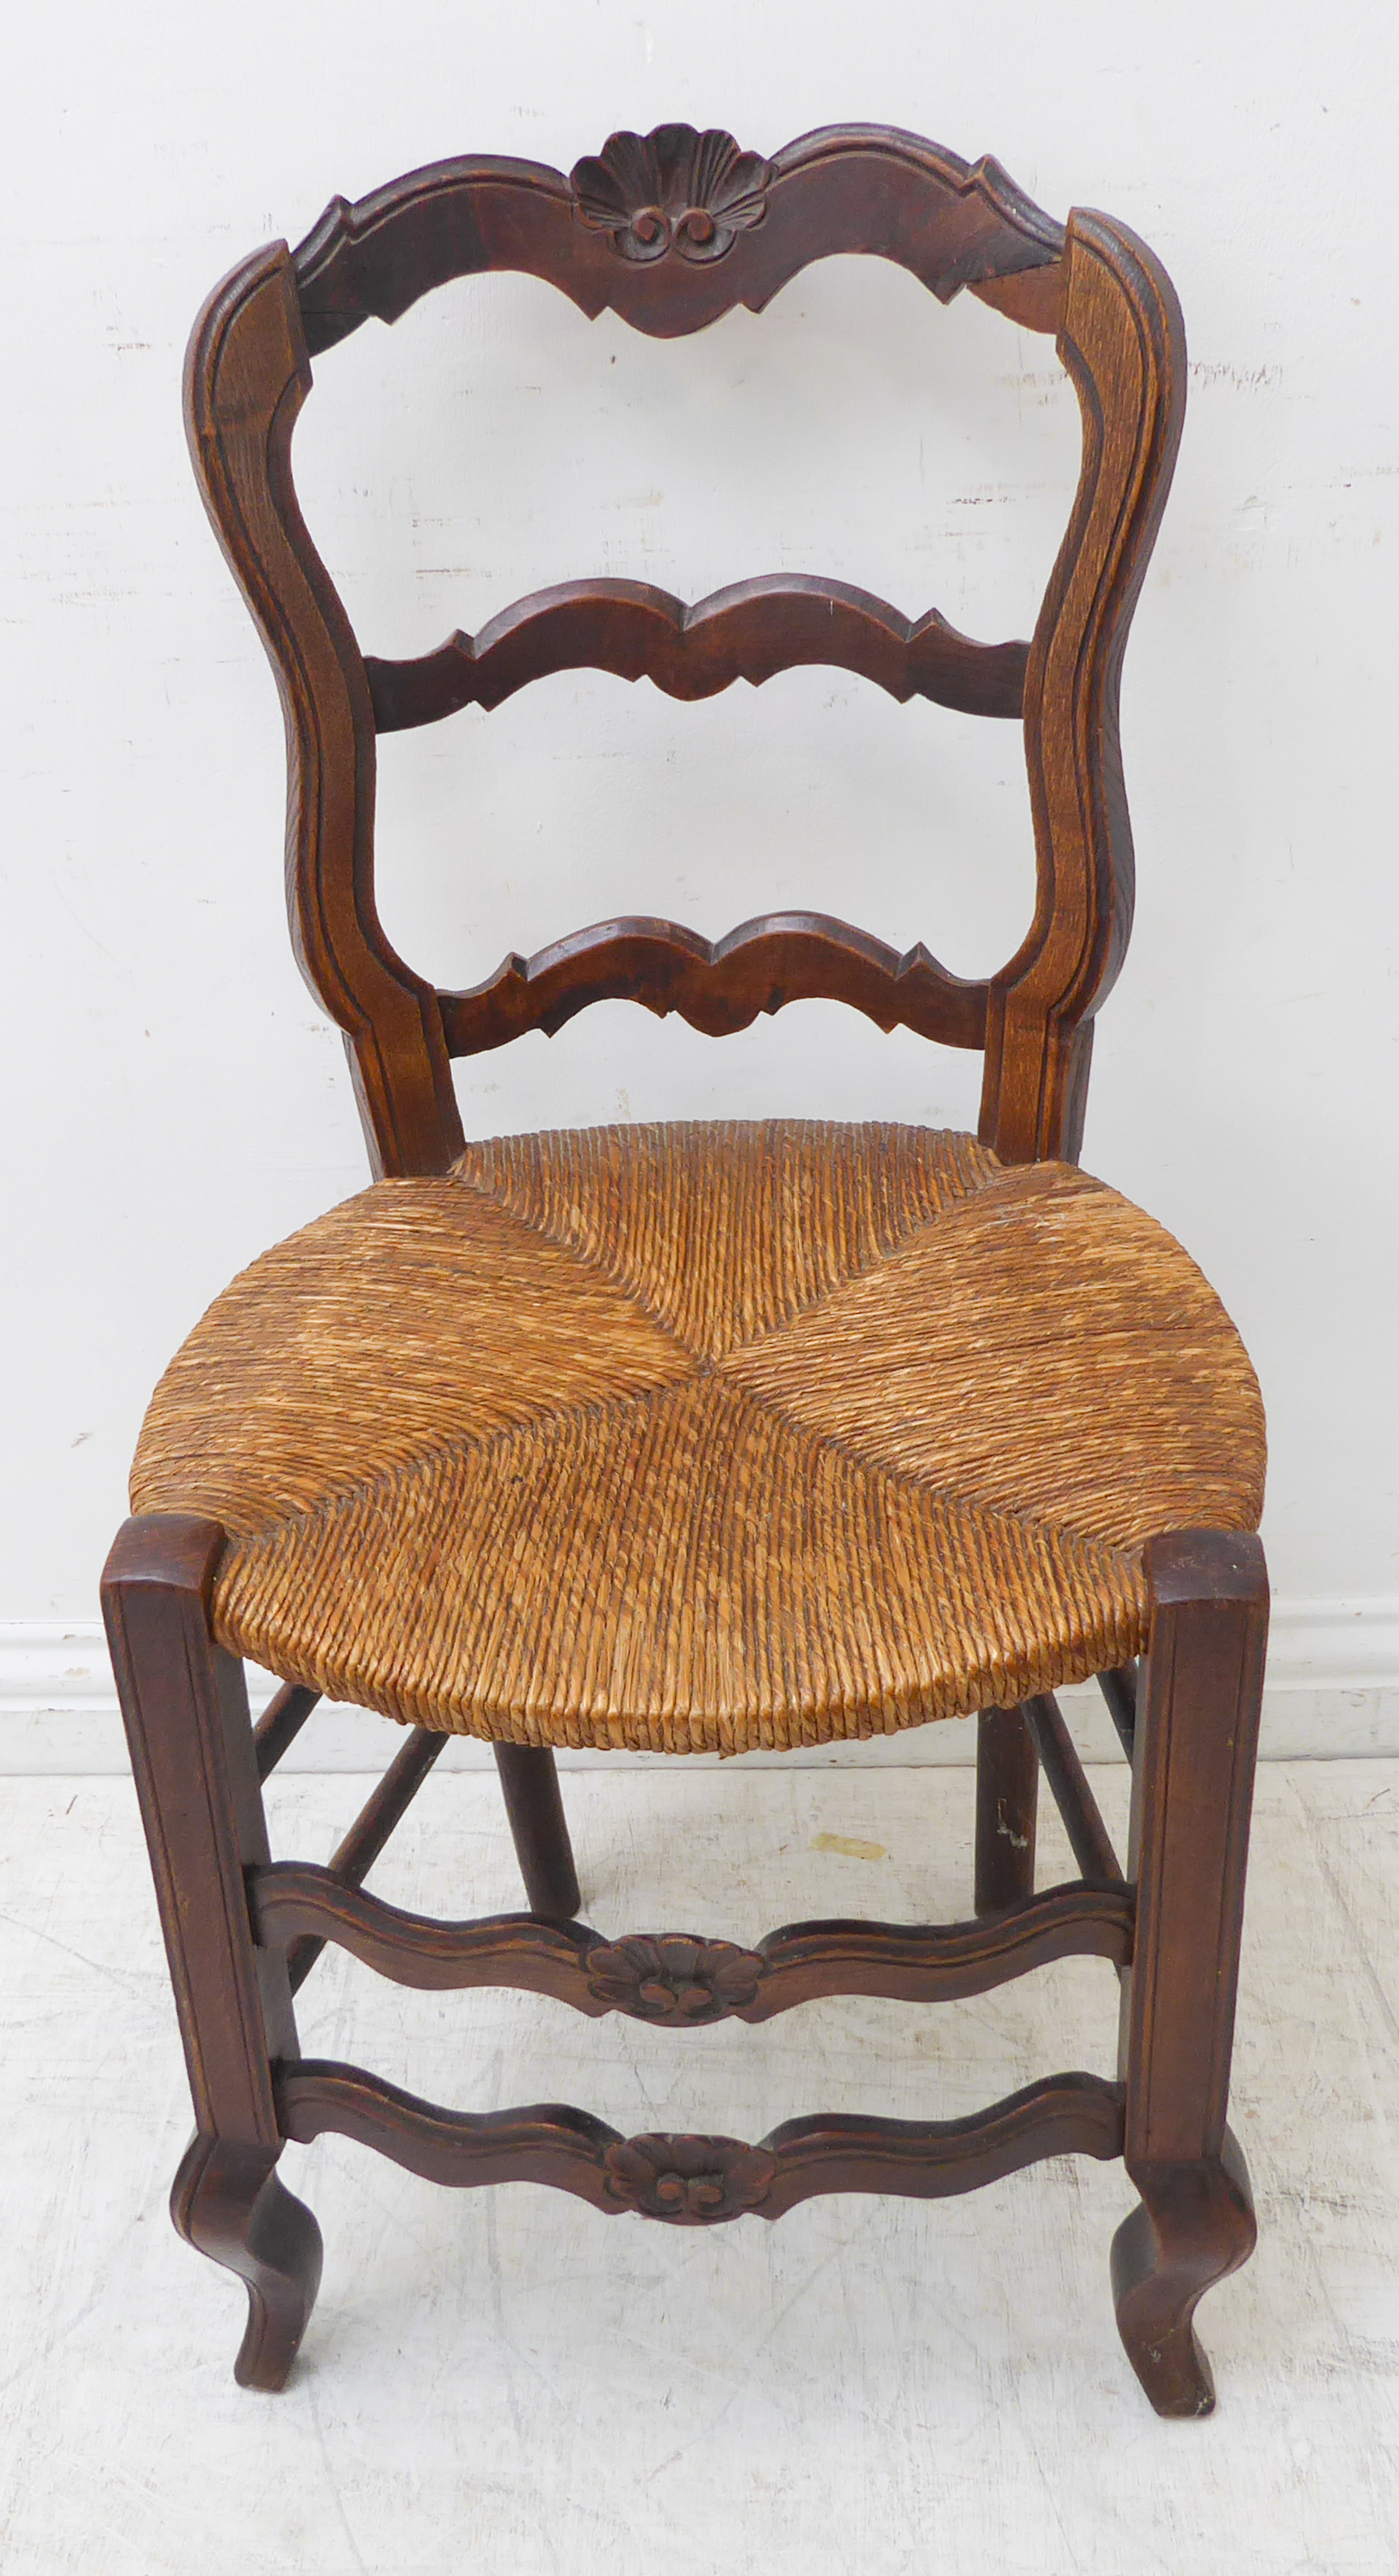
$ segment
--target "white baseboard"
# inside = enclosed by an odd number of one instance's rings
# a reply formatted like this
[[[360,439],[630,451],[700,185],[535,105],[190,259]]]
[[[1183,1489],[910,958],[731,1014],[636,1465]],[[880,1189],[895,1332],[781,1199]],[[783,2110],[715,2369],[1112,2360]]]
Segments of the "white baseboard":
[[[1265,1757],[1293,1759],[1399,1755],[1399,1600],[1378,1597],[1274,1603],[1262,1739]],[[0,1773],[96,1774],[124,1772],[127,1764],[111,1671],[99,1622],[0,1622]],[[974,1755],[974,1730],[964,1723],[929,1726],[862,1744],[744,1757],[750,1767],[773,1763],[802,1767],[968,1763]],[[366,1711],[328,1706],[318,1709],[285,1760],[287,1771],[371,1771],[381,1767],[398,1734],[384,1720]],[[1090,1687],[1065,1694],[1086,1758],[1113,1759],[1117,1742],[1095,1691]],[[563,1752],[560,1766],[629,1767],[665,1757]],[[443,1757],[456,1768],[489,1763],[489,1748],[459,1737]],[[264,1675],[249,1675],[255,1711],[275,1687]]]

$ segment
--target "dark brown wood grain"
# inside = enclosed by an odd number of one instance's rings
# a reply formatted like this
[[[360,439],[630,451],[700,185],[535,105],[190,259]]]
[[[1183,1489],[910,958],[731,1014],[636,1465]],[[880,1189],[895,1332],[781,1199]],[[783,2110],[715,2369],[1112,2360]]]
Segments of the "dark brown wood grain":
[[[433,988],[399,959],[379,923],[373,888],[375,731],[363,660],[345,612],[302,520],[291,476],[289,442],[311,380],[289,252],[280,242],[246,260],[217,289],[198,320],[186,361],[185,407],[191,451],[205,504],[278,679],[288,747],[287,899],[293,946],[301,972],[343,1034],[373,1167],[378,1174],[440,1172],[462,1148],[463,1137]]]
[[[329,1865],[329,1876],[349,1890],[360,1887],[448,1742],[445,1735],[414,1727],[338,1846]],[[288,1952],[288,1973],[293,1995],[299,1990],[320,1954],[323,1944],[319,1938],[309,1937],[294,1944]]]
[[[1024,1703],[1024,1714],[1044,1773],[1058,1808],[1075,1858],[1087,1884],[1111,1886],[1122,1883],[1123,1873],[1082,1764],[1056,1700],[1046,1693]]]
[[[458,2188],[523,2179],[567,2190],[608,2216],[626,2212],[682,2224],[719,2223],[750,2213],[773,2221],[807,2198],[829,2192],[873,2192],[927,2198],[969,2191],[1052,2156],[1076,2152],[1105,2160],[1122,2152],[1122,2088],[1089,2074],[1069,2074],[1042,2080],[980,2113],[940,2124],[824,2114],[788,2121],[752,2147],[731,2138],[650,2135],[631,2140],[590,2115],[563,2104],[484,2114],[455,2113],[430,2104],[383,2079],[331,2062],[306,2062],[278,2079],[278,2108],[287,2137],[306,2143],[329,2131],[347,2136],[429,2180]]]
[[[1123,2345],[1155,2409],[1165,2415],[1198,2416],[1214,2408],[1213,2376],[1193,2330],[1193,2312],[1205,2291],[1248,2258],[1257,2235],[1246,2167],[1226,2124],[1248,1841],[1267,1632],[1268,1590],[1262,1548],[1255,1535],[1192,1530],[1149,1539],[1144,1560],[1152,1605],[1151,1643],[1139,1705],[1128,1866],[1138,1894],[1134,1963],[1123,1979],[1119,2072],[1126,2089],[1125,2163],[1142,2199],[1113,2240],[1113,2285]]]
[[[532,1913],[550,1920],[568,1921],[578,1911],[580,1893],[552,1748],[498,1743],[493,1749],[517,1857]]]
[[[1083,460],[1074,509],[1044,600],[1032,645],[1024,699],[1025,745],[1037,850],[1037,898],[1034,919],[1022,947],[992,981],[980,1132],[1006,1161],[1021,1162],[1057,1154],[1076,1161],[1082,1136],[1094,1014],[1112,988],[1126,952],[1133,916],[1135,867],[1117,729],[1120,677],[1127,634],[1173,474],[1185,400],[1185,333],[1174,289],[1158,261],[1125,225],[1078,209],[1070,216],[1065,256],[1067,283],[1057,349],[1076,387],[1083,421]]]
[[[945,2001],[983,1993],[1040,1965],[1068,1956],[1093,1956],[1121,1964],[1130,1957],[1134,1906],[1126,1887],[1088,1889],[1074,1882],[1032,1898],[989,1921],[937,1926],[906,1926],[847,1920],[792,1924],[773,1931],[748,1953],[698,1935],[637,1936],[616,1944],[584,1924],[542,1920],[542,1912],[452,1924],[415,1915],[345,1884],[334,1868],[279,1862],[251,1873],[249,1899],[260,1942],[284,1948],[310,1936],[336,1942],[379,1974],[401,1984],[434,1991],[499,1985],[549,1995],[592,2017],[617,2010],[637,2018],[693,2027],[729,2017],[756,2024],[820,1996],[859,1994],[920,2002]],[[675,1948],[686,1953],[682,1982],[663,1954]],[[624,1952],[643,1954],[628,1970]],[[730,1973],[734,1961],[743,1963],[737,1984]],[[668,1989],[679,2006],[663,2002]]]
[[[483,985],[438,995],[445,1041],[452,1057],[489,1050],[537,1027],[552,1035],[586,1006],[603,999],[634,999],[659,1017],[674,1012],[707,1035],[731,1034],[798,999],[830,999],[847,1003],[886,1030],[902,1025],[947,1044],[976,1049],[983,1042],[988,988],[956,977],[921,946],[900,952],[842,922],[816,914],[760,916],[713,942],[673,921],[635,918],[595,925],[529,958],[511,955]]]
[[[154,1877],[197,2126],[176,2181],[171,2216],[186,2239],[244,2280],[249,2319],[234,2371],[241,2385],[270,2390],[283,2386],[314,2303],[321,2270],[321,2239],[313,2216],[275,2176],[283,2139],[272,2091],[272,2061],[293,2066],[299,2049],[284,1953],[254,1945],[245,1896],[245,1872],[268,1865],[268,1844],[242,1665],[211,1642],[207,1598],[224,1540],[217,1523],[172,1513],[127,1522],[112,1547],[102,1581],[103,1609]]]
[[[1140,1667],[1134,1664],[1123,1668],[1105,1671],[1096,1678],[1124,1752],[1130,1763],[1134,1757],[1136,1711]]]
[[[431,723],[471,705],[492,710],[530,681],[588,666],[634,682],[643,678],[682,702],[705,699],[742,680],[754,686],[804,664],[842,668],[872,681],[901,703],[916,696],[966,713],[1014,719],[1021,716],[1028,643],[983,644],[961,634],[933,609],[915,620],[850,585],[814,577],[778,575],[737,583],[690,606],[651,585],[618,579],[569,582],[531,594],[502,611],[475,636],[459,631],[431,653],[413,660],[365,659],[376,728],[381,734]]]
[[[254,1728],[254,1746],[259,1782],[266,1780],[299,1734],[321,1699],[320,1691],[288,1683],[280,1688]]]
[[[1034,1896],[1039,1757],[1022,1709],[1015,1707],[983,1710],[978,1719],[974,1864],[974,1903],[978,1916],[997,1914]]]
[[[949,2196],[980,2187],[1050,2157],[1079,2154],[1103,2161],[1121,2154],[1121,2088],[1088,2073],[1066,2073],[1038,2080],[987,2109],[955,2121],[923,2123],[819,2114],[785,2123],[762,2142],[777,2160],[778,2172],[761,2214],[774,2218],[816,2192],[875,2192],[922,2198]]]

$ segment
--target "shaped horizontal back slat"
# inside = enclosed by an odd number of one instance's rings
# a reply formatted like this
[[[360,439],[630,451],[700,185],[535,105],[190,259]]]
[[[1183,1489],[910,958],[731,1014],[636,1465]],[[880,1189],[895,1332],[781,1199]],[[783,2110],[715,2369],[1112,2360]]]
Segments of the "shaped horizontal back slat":
[[[947,1045],[980,1049],[985,1041],[988,986],[956,978],[920,945],[903,954],[843,922],[817,914],[761,916],[713,942],[674,922],[636,917],[597,925],[525,959],[512,954],[489,980],[471,990],[438,994],[449,1051],[455,1056],[493,1049],[537,1026],[551,1035],[590,1003],[606,999],[634,999],[660,1017],[674,1012],[705,1035],[732,1035],[797,999],[831,999],[851,1004],[886,1031],[900,1025]]]
[[[588,666],[634,682],[643,677],[674,698],[697,702],[744,680],[754,686],[803,664],[842,668],[874,681],[902,703],[915,695],[961,712],[1006,718],[1021,717],[1029,643],[986,645],[962,635],[934,610],[915,621],[853,586],[809,576],[766,576],[726,588],[691,606],[650,585],[616,579],[570,582],[536,592],[505,609],[474,637],[459,631],[433,653],[411,660],[365,659],[377,729],[381,734],[435,721],[472,704],[490,710],[534,679]]]

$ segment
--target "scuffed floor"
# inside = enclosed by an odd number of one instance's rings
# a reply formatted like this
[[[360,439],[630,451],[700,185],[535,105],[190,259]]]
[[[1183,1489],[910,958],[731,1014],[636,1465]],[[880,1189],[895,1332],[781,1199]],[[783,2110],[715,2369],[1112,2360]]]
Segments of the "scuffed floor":
[[[163,2201],[189,2126],[183,2077],[132,1792],[119,1778],[0,1783],[0,2016],[4,2023],[0,2563],[7,2576],[536,2576],[1073,2576],[1391,2576],[1399,2557],[1399,1763],[1269,1764],[1260,1777],[1232,2119],[1251,2162],[1263,2231],[1256,2259],[1201,2310],[1221,2397],[1210,2423],[1163,2426],[1148,2411],[1116,2343],[1107,2284],[1108,2239],[1132,2197],[1119,2168],[1060,2162],[941,2204],[838,2198],[708,2232],[661,2229],[531,2187],[440,2193],[340,2140],[287,2151],[282,2171],[318,2212],[327,2244],[326,2280],[292,2384],[278,2400],[240,2394],[230,2378],[244,2294],[174,2239]],[[937,2009],[845,2000],[679,2037],[512,1994],[407,1995],[328,1953],[301,1999],[307,2053],[356,2058],[459,2109],[572,2099],[626,2130],[687,2128],[750,2136],[813,2108],[954,2117],[1061,2065],[1112,2071],[1116,1984],[1106,1965],[1067,1962],[981,2000]],[[969,1912],[971,1774],[951,1769],[690,1773],[678,1765],[565,1779],[588,1920],[607,1932],[695,1929],[742,1940],[809,1914],[940,1920]],[[449,1916],[521,1904],[494,1780],[439,1773],[373,1876],[380,1893]],[[277,1850],[324,1856],[360,1799],[345,1775],[273,1782]],[[1122,1830],[1126,1769],[1094,1773],[1110,1822]],[[1072,1872],[1056,1829],[1044,1828],[1041,1885]]]

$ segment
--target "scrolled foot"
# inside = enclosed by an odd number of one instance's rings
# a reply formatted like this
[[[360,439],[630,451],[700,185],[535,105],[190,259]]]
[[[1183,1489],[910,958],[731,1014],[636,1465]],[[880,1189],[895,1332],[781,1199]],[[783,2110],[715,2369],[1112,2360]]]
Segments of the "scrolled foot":
[[[1118,2328],[1125,2351],[1152,2406],[1164,2418],[1196,2418],[1214,2411],[1215,2393],[1212,2372],[1193,2330],[1194,2309],[1205,2292],[1249,2259],[1257,2231],[1246,2165],[1236,2142],[1227,2130],[1219,2159],[1136,2167],[1131,2174],[1143,2198],[1117,2231],[1112,2244],[1111,2273]]]
[[[244,2279],[250,2315],[233,2374],[239,2385],[273,2394],[283,2388],[311,2314],[320,2282],[323,2252],[320,2230],[312,2213],[282,2185],[275,2173],[276,2156],[265,2149],[196,2136],[181,2164],[172,2193],[171,2214],[177,2232],[200,2251]]]

